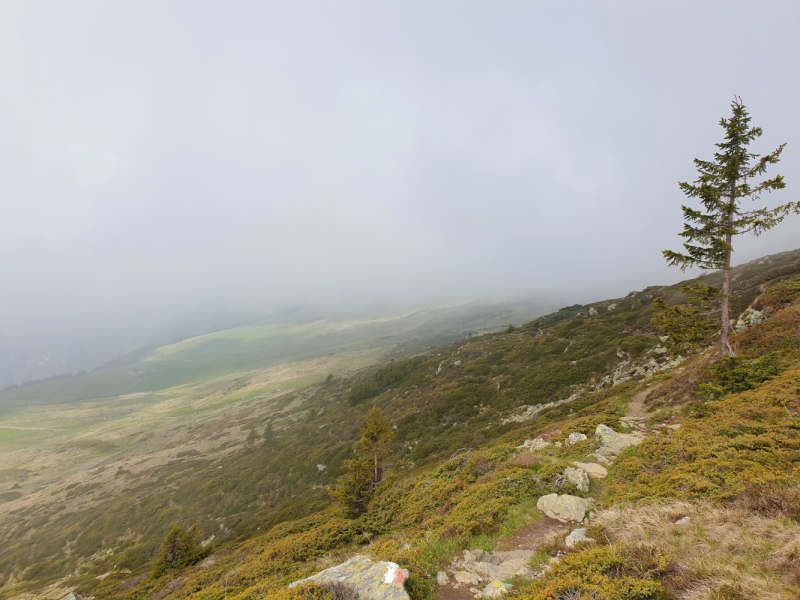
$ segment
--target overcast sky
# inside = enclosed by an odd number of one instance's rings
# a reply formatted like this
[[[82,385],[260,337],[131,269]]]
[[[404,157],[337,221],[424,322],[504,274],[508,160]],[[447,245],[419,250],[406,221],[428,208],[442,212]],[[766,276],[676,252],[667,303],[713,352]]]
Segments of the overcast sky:
[[[648,2],[378,1],[74,1],[0,0],[0,325],[84,320],[95,315],[192,307],[205,302],[267,306],[289,302],[345,303],[454,301],[557,291],[584,302],[682,278],[679,270],[667,268],[659,251],[679,248],[681,194],[676,182],[694,179],[693,157],[710,158],[734,93],[741,95],[764,134],[756,146],[764,152],[788,141],[779,169],[789,186],[773,200],[797,200],[800,193],[800,76],[800,4],[793,1]],[[799,216],[761,238],[741,238],[734,262],[800,246]]]

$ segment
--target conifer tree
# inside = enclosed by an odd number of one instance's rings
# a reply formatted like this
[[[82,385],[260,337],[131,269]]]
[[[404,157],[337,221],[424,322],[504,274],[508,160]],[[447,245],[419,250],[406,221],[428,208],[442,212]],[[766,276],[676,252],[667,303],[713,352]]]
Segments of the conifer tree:
[[[368,413],[366,423],[361,427],[362,437],[358,444],[354,458],[345,462],[344,466],[346,473],[339,478],[330,493],[332,497],[339,501],[350,511],[356,514],[363,513],[379,484],[383,481],[384,467],[383,461],[390,451],[395,436],[389,421],[383,416],[381,410],[375,407]]]
[[[786,144],[782,144],[775,151],[763,156],[748,152],[748,145],[763,134],[761,128],[749,126],[751,119],[740,97],[735,97],[732,103],[732,115],[729,119],[722,118],[720,124],[725,130],[725,140],[717,145],[718,150],[711,161],[694,160],[700,177],[692,184],[683,182],[678,184],[687,197],[699,199],[703,207],[700,211],[684,205],[682,209],[685,223],[683,233],[685,254],[666,250],[662,252],[670,266],[678,266],[682,270],[694,266],[705,269],[722,270],[723,276],[721,316],[721,350],[723,357],[733,353],[728,342],[731,255],[733,237],[745,233],[751,233],[757,236],[777,225],[791,212],[800,213],[800,202],[790,202],[772,209],[741,210],[741,201],[748,198],[756,202],[762,193],[785,188],[785,182],[781,175],[752,184],[753,179],[765,174],[769,165],[777,163]]]

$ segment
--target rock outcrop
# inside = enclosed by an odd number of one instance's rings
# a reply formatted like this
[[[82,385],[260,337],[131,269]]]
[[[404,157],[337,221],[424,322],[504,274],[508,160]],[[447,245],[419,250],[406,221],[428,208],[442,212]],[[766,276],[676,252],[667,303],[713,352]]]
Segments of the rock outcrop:
[[[740,331],[761,323],[765,321],[766,319],[765,315],[761,312],[751,308],[748,309],[740,315],[734,326],[734,331]]]
[[[564,496],[554,493],[540,497],[537,503],[537,508],[543,512],[548,516],[563,522],[582,522],[586,513],[590,507],[589,501],[579,497],[564,494]]]
[[[596,429],[595,436],[601,443],[601,447],[596,450],[594,454],[606,458],[615,456],[628,447],[639,444],[644,440],[643,436],[637,433],[633,434],[627,434],[619,433],[604,424],[599,424]]]
[[[334,583],[342,583],[352,588],[360,600],[411,600],[403,585],[408,576],[408,571],[399,567],[395,562],[374,562],[364,556],[359,555],[337,566],[327,569],[308,578],[293,583],[288,587],[293,588],[306,583],[313,583],[323,586]]]
[[[575,462],[574,465],[584,470],[589,476],[593,478],[600,479],[605,478],[608,474],[607,469],[599,464],[595,463]]]

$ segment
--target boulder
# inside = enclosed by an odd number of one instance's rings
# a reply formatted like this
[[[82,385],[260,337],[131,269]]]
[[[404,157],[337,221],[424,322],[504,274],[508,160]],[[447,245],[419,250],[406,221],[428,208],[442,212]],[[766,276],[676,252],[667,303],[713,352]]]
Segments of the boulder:
[[[574,465],[584,470],[589,476],[593,478],[600,479],[605,478],[608,474],[607,469],[601,465],[596,463],[592,463],[576,462]]]
[[[476,595],[476,598],[499,598],[506,593],[512,587],[510,584],[506,584],[500,581],[494,580]]]
[[[590,507],[589,501],[575,496],[567,495],[561,495],[555,493],[540,497],[537,503],[537,508],[543,512],[549,517],[565,522],[573,521],[578,522],[583,520],[586,512]]]
[[[594,453],[599,456],[612,456],[633,445],[637,445],[643,441],[643,436],[635,434],[624,434],[616,432],[605,424],[601,424],[596,427],[595,437],[601,441],[601,447]]]
[[[440,586],[445,586],[449,585],[449,577],[445,571],[439,571],[437,574],[437,584]]]
[[[582,542],[595,542],[595,540],[586,536],[587,528],[580,528],[572,531],[565,539],[565,543],[567,547],[572,547]]]
[[[586,435],[582,433],[576,432],[572,432],[568,437],[569,443],[572,444],[576,443],[580,441],[583,441],[588,439]]]
[[[767,319],[764,314],[757,310],[749,308],[740,315],[734,326],[734,331],[741,331],[745,329],[761,323]]]
[[[567,481],[575,485],[580,490],[583,492],[588,492],[589,486],[589,478],[587,472],[581,468],[575,468],[567,467],[564,472]]]
[[[522,451],[529,451],[542,449],[550,445],[550,442],[546,441],[540,437],[538,437],[533,440],[525,440],[521,446],[517,446],[517,450]]]
[[[288,587],[293,588],[306,583],[312,583],[323,586],[337,582],[343,583],[353,589],[360,600],[411,600],[403,585],[408,576],[408,571],[399,567],[395,562],[375,562],[364,556],[358,555],[344,563],[328,569],[308,578],[293,583]]]
[[[469,571],[456,571],[454,574],[455,580],[457,584],[469,585],[470,586],[476,585],[480,582],[480,578],[476,574]]]

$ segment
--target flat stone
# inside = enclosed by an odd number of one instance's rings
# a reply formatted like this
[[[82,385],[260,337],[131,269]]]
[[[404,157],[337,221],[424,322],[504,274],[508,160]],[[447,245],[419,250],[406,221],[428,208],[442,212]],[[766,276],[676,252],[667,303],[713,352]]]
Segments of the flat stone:
[[[596,463],[580,462],[575,462],[574,465],[584,470],[589,476],[593,478],[600,479],[605,478],[608,474],[607,469],[601,465]]]
[[[456,583],[464,585],[476,585],[480,583],[480,578],[474,573],[467,571],[455,571],[454,576]]]
[[[543,512],[548,516],[563,522],[567,522],[572,521],[579,522],[583,520],[586,512],[590,507],[590,503],[585,499],[569,495],[561,495],[555,493],[540,497],[537,503],[537,508]]]
[[[619,433],[604,424],[598,425],[594,436],[601,441],[601,447],[595,451],[595,455],[600,456],[614,456],[630,446],[637,445],[642,442],[644,438],[639,434],[627,434]]]
[[[584,542],[595,542],[595,540],[586,536],[587,528],[580,528],[572,531],[565,539],[565,543],[567,547],[573,547],[578,544]]]
[[[374,562],[364,556],[358,555],[340,565],[327,569],[308,578],[293,583],[288,586],[293,588],[306,583],[314,583],[320,585],[328,583],[341,582],[353,589],[360,600],[411,600],[403,585],[408,576],[408,571],[399,567],[395,562]]]

